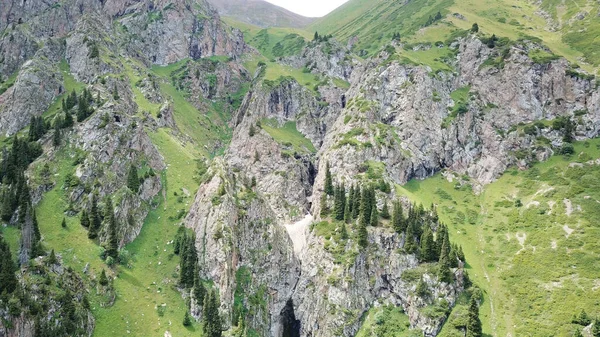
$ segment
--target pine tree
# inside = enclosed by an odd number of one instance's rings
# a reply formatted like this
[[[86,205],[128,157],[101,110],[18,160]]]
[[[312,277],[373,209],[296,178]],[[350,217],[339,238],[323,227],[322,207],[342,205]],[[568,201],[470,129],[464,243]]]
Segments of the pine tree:
[[[140,182],[137,171],[137,169],[132,163],[129,168],[127,180],[127,185],[130,190],[135,193],[137,193],[139,189],[140,186]]]
[[[48,264],[50,265],[54,265],[58,263],[57,257],[56,257],[54,249],[52,249],[48,259]]]
[[[63,228],[67,228],[66,218],[65,220],[64,216],[61,223],[61,227]]]
[[[14,262],[8,243],[4,239],[2,235],[0,235],[0,294],[6,293],[9,294],[13,293],[17,287],[17,280],[15,274],[17,268]]]
[[[189,311],[186,310],[183,321],[183,325],[187,327],[192,325],[191,319],[190,316]]]
[[[89,228],[90,224],[90,220],[86,210],[84,209],[81,214],[80,219],[80,224],[85,228]]]
[[[114,100],[118,100],[120,99],[116,84],[116,82],[113,86],[113,98]]]
[[[479,307],[475,298],[472,296],[469,307],[467,324],[466,329],[467,327],[466,336],[469,337],[482,337],[482,329],[481,322],[479,318]]]
[[[348,210],[349,216],[352,217],[353,207],[355,203],[354,198],[355,190],[355,186],[353,183],[350,187],[348,194],[348,197],[346,203]]]
[[[68,128],[73,126],[74,125],[74,121],[72,116],[70,112],[66,112],[65,114],[65,118],[63,122],[63,128]]]
[[[313,38],[313,41],[319,41],[319,35],[317,31],[316,30]]]
[[[385,201],[380,215],[382,216],[380,217],[387,220],[390,219],[390,215],[388,206],[387,201]]]
[[[434,241],[433,234],[428,225],[426,227],[421,237],[420,262],[432,262],[436,261],[437,252],[436,251],[436,246]]]
[[[418,248],[415,239],[416,235],[415,234],[414,227],[410,222],[407,226],[405,238],[404,249],[406,253],[411,254],[417,253]]]
[[[53,146],[56,147],[60,146],[61,142],[61,131],[59,125],[59,123],[55,123],[54,133],[53,138]]]
[[[438,278],[441,282],[452,283],[452,274],[450,270],[450,262],[449,258],[450,252],[450,244],[448,238],[444,236],[442,247],[439,258],[439,263]]]
[[[334,189],[332,180],[332,176],[330,170],[329,162],[326,163],[325,182],[324,187],[326,195],[333,196],[334,194]]]
[[[116,225],[116,220],[112,203],[111,199],[107,197],[105,205],[104,217],[106,222],[108,236],[106,250],[107,255],[111,257],[116,260],[118,257],[118,241]]]
[[[399,201],[394,201],[393,206],[392,218],[391,223],[392,221],[392,226],[394,229],[398,234],[403,233],[406,229],[403,213],[403,210],[401,205]]]
[[[368,238],[367,223],[363,221],[363,217],[361,215],[361,220],[359,224],[358,235],[358,243],[360,247],[364,248],[368,246]]]
[[[99,229],[100,230],[102,222],[101,219],[98,209],[97,200],[95,193],[92,197],[92,203],[90,213],[90,225],[88,233],[88,237],[89,239],[93,239],[97,238],[98,234]]]
[[[361,201],[360,203],[361,195],[361,190],[360,186],[357,186],[354,191],[353,201],[352,212],[352,218],[354,219],[358,219],[360,213]]]
[[[474,23],[472,26],[471,31],[472,33],[476,33],[479,32],[479,27],[477,23]]]
[[[372,211],[372,206],[370,202],[370,193],[368,188],[363,188],[362,191],[360,206],[360,222],[365,224],[365,228],[370,222],[370,218]]]
[[[105,270],[103,269],[100,275],[99,280],[99,284],[103,286],[107,286],[109,282],[108,283],[108,278],[107,278]]]
[[[599,318],[595,318],[597,319],[594,319],[593,324],[591,331],[593,337],[600,337],[600,320]]]
[[[379,223],[379,218],[376,204],[374,202],[372,205],[372,209],[370,219],[370,225],[373,227],[377,227]]]
[[[320,199],[320,208],[321,206],[320,213],[321,217],[325,217],[328,215],[329,211],[329,209],[327,203],[327,195],[326,193],[322,193]]]
[[[212,289],[205,298],[203,308],[203,327],[204,335],[208,337],[222,337],[222,327],[218,309],[219,307],[217,296]]]
[[[196,302],[198,306],[202,306],[204,302],[204,300],[206,296],[206,289],[202,283],[202,282],[199,277],[199,273],[197,270],[194,274],[194,297]]]
[[[346,223],[350,223],[352,215],[351,214],[351,207],[352,201],[351,199],[352,193],[350,193],[348,198],[345,203],[344,214],[343,219],[345,224]]]
[[[345,188],[343,184],[340,186],[335,187],[334,201],[335,199],[334,208],[335,219],[341,222],[344,218],[345,200],[346,199],[345,192]]]
[[[340,238],[343,240],[347,240],[348,238],[348,234],[345,222],[342,224],[340,235]]]

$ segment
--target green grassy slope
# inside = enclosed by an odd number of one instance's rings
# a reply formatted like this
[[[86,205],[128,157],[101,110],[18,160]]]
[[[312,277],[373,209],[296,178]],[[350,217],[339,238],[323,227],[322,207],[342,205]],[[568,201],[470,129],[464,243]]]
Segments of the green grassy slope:
[[[333,12],[310,25],[305,29],[312,32],[317,31],[321,34],[332,34],[343,42],[354,36],[359,38],[355,49],[364,53],[373,54],[390,42],[394,33],[400,33],[402,41],[412,43],[444,41],[456,29],[468,29],[477,22],[482,32],[514,39],[525,36],[533,36],[541,39],[552,51],[565,57],[573,62],[580,63],[586,71],[597,72],[595,67],[600,63],[600,22],[597,18],[599,9],[596,2],[591,0],[579,0],[567,1],[545,0],[538,2],[518,0],[415,0],[406,3],[402,1],[382,1],[351,0]],[[444,18],[431,25],[426,25],[430,15],[434,16],[439,11]],[[548,20],[539,14],[540,9],[548,13],[552,20]],[[583,58],[589,65],[583,64]]]
[[[600,158],[600,138],[575,145],[577,155],[568,158],[556,156],[525,171],[510,170],[497,181],[491,184],[479,195],[474,195],[468,185],[461,187],[455,182],[451,183],[439,175],[423,181],[412,181],[397,189],[398,193],[425,205],[436,204],[442,221],[449,225],[452,241],[462,245],[467,259],[469,276],[486,293],[481,312],[485,332],[493,336],[570,336],[577,326],[570,324],[574,314],[584,309],[593,316],[600,314],[599,290],[600,246],[597,239],[600,235],[597,219],[600,215],[600,165],[585,163]],[[456,336],[453,325],[461,322],[450,319],[440,336]],[[465,310],[461,304],[455,311]]]

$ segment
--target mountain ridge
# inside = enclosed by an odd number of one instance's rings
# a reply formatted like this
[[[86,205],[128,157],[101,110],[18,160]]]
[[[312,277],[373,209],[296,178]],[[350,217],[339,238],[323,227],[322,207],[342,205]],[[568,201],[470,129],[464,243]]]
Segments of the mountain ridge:
[[[311,18],[300,15],[281,7],[262,0],[208,0],[219,12],[222,16],[231,17],[237,20],[264,28],[273,27],[280,27],[301,28],[305,27],[315,20],[315,18]]]

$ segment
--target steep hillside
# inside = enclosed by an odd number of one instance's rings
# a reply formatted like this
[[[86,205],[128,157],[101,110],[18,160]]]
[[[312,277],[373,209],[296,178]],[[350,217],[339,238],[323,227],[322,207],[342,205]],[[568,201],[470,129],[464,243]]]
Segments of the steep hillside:
[[[399,34],[401,39],[410,43],[443,41],[450,36],[455,29],[468,29],[477,22],[483,32],[516,39],[522,37],[532,36],[540,39],[555,52],[576,63],[587,64],[586,70],[596,72],[595,68],[600,62],[598,45],[599,13],[597,2],[590,0],[583,0],[560,2],[548,0],[538,1],[517,0],[483,1],[453,0],[373,1],[351,0],[328,15],[315,21],[306,29],[325,34],[332,34],[341,41],[353,44],[356,51],[364,55],[372,55],[394,38],[394,34]]]
[[[301,28],[307,26],[315,19],[302,16],[270,3],[262,0],[208,0],[219,12],[223,17],[230,17],[238,21],[258,26],[263,28],[272,27],[280,27]]]
[[[600,101],[596,36],[598,9],[596,1],[453,0],[351,1],[305,29],[297,28],[304,19],[257,1],[219,2],[231,16],[224,18],[205,0],[69,0],[57,1],[27,0],[0,7],[0,336],[187,336],[234,337],[471,336],[597,336],[600,332],[598,237]]]

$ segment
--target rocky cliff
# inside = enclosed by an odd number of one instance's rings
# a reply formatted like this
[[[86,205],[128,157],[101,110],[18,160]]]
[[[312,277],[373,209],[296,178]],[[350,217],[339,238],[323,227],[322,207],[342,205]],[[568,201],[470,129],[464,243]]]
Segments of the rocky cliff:
[[[339,223],[330,236],[322,233],[318,220],[289,225],[306,213],[320,214],[327,162],[335,182],[349,184],[402,184],[413,178],[425,178],[445,168],[469,176],[475,189],[494,180],[511,165],[523,167],[536,160],[543,160],[555,151],[561,151],[568,137],[583,139],[597,136],[600,119],[598,88],[593,80],[574,70],[564,59],[554,58],[541,60],[530,55],[545,48],[526,40],[490,47],[475,36],[467,36],[452,42],[454,72],[433,71],[428,67],[411,64],[395,57],[394,49],[384,51],[377,57],[360,63],[345,56],[342,50],[326,54],[307,47],[300,55],[282,60],[286,64],[309,67],[314,73],[348,80],[351,88],[343,89],[332,84],[319,86],[316,93],[288,77],[273,81],[256,81],[233,120],[235,132],[224,161],[217,165],[219,172],[235,172],[235,178],[214,178],[203,185],[185,223],[198,233],[197,246],[201,252],[201,269],[204,277],[217,279],[220,293],[233,294],[241,281],[232,277],[246,266],[251,269],[253,286],[267,285],[271,293],[265,307],[269,314],[253,328],[261,330],[263,335],[280,336],[287,322],[298,322],[298,333],[303,336],[353,336],[360,326],[360,318],[371,306],[389,303],[403,308],[409,317],[412,327],[419,328],[428,336],[436,335],[445,318],[422,309],[442,304],[451,307],[463,288],[462,269],[456,269],[456,283],[442,283],[412,255],[402,253],[405,237],[385,228],[369,228],[369,250],[360,250],[353,239],[346,242],[334,238],[341,231]],[[265,275],[241,261],[268,261],[273,244],[272,237],[287,222],[291,241],[284,237],[275,243],[287,252],[283,264],[279,252],[270,265],[284,265],[287,278],[255,281]],[[248,207],[232,204],[225,209],[221,200],[234,198],[240,193],[263,206],[250,209],[254,217],[269,220],[255,229],[263,234],[252,237],[249,244],[239,232]],[[300,150],[273,130],[282,130],[291,122],[315,146],[316,152]],[[416,280],[407,276],[417,269],[433,296],[416,295]],[[226,247],[215,240],[214,232],[225,232],[236,248]],[[223,297],[222,313],[226,316],[232,316],[232,296]],[[379,202],[395,198],[393,190],[377,193]],[[244,246],[257,243],[269,249],[249,252]],[[276,317],[294,312],[294,317]],[[235,184],[246,186],[230,190]],[[230,218],[241,213],[244,217]]]

